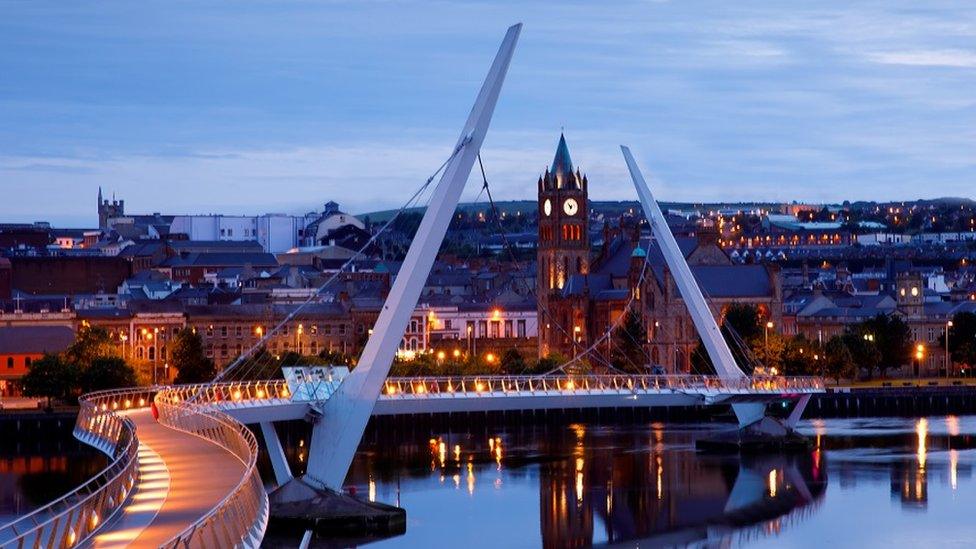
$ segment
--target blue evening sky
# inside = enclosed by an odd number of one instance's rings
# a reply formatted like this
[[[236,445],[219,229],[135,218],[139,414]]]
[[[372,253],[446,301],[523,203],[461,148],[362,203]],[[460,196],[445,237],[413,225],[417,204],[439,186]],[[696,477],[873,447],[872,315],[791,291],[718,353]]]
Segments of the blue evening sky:
[[[536,178],[551,159],[563,125],[575,163],[588,172],[595,199],[634,199],[617,146],[629,143],[655,183],[659,199],[684,201],[896,199],[973,195],[976,169],[976,3],[928,1],[631,1],[619,2],[259,1],[211,2],[151,1],[85,2],[0,0],[0,221],[49,220],[60,226],[93,226],[97,187],[124,198],[131,213],[303,213],[333,198],[353,213],[395,207],[448,155],[506,26],[519,20],[526,24],[482,155],[499,199],[534,198]],[[465,199],[478,195],[473,179]]]

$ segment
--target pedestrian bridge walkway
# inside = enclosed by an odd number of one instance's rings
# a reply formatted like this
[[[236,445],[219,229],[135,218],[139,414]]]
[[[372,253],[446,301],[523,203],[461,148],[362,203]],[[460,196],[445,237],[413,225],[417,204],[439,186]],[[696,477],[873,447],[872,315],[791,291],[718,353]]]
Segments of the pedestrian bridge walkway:
[[[109,455],[109,465],[89,482],[45,507],[0,528],[0,544],[4,547],[71,547],[84,544],[99,547],[257,547],[268,520],[268,498],[256,468],[258,447],[255,437],[245,425],[303,418],[340,388],[343,377],[327,375],[297,383],[275,380],[127,389],[95,393],[82,397],[75,437]],[[374,409],[374,415],[600,407],[684,406],[789,399],[824,391],[821,379],[800,377],[722,378],[715,376],[497,376],[388,378]]]

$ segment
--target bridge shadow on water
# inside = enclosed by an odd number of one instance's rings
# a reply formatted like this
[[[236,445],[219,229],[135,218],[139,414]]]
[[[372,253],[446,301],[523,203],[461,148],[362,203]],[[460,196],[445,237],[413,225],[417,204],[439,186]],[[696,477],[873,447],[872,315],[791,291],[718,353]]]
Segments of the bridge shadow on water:
[[[377,542],[398,546],[443,546],[448,539],[456,546],[551,547],[695,545],[773,535],[816,510],[827,488],[825,459],[821,450],[794,454],[772,454],[745,456],[704,454],[695,450],[695,440],[732,426],[712,423],[645,422],[619,418],[566,422],[558,420],[446,421],[442,418],[412,418],[408,421],[374,421],[366,433],[347,481],[356,496],[405,507],[409,523],[405,536]],[[292,422],[280,432],[294,470],[301,470],[306,457],[309,426]],[[371,541],[316,539],[312,546],[331,547]],[[271,536],[264,541],[266,546],[292,546],[298,538]],[[490,525],[490,545],[479,532]],[[266,479],[272,478],[269,464],[263,464]]]

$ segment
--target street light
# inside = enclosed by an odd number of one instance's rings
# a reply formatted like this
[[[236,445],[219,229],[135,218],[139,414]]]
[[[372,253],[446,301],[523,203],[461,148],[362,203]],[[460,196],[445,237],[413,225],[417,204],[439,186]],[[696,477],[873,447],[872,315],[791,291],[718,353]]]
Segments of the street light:
[[[925,347],[922,343],[916,344],[915,360],[916,358],[916,376],[920,378],[921,370],[921,361],[923,360],[925,351]]]
[[[764,346],[768,354],[768,331],[774,327],[773,321],[768,321],[765,325],[764,332]]]
[[[949,341],[949,330],[953,325],[953,321],[948,319],[946,323],[945,338],[945,358],[946,378],[948,379],[950,376],[950,364]]]

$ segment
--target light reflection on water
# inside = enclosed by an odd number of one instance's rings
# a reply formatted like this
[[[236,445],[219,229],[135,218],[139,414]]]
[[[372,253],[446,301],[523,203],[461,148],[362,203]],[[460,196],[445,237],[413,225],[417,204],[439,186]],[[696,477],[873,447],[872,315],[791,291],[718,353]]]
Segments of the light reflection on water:
[[[373,543],[377,546],[550,547],[690,545],[694,546],[857,547],[927,546],[936,541],[966,545],[976,544],[976,526],[969,516],[976,507],[972,470],[976,454],[976,417],[950,417],[819,420],[802,423],[801,431],[813,440],[814,448],[804,454],[732,457],[701,454],[694,449],[694,439],[714,433],[715,425],[688,425],[600,426],[580,423],[567,426],[486,428],[454,432],[383,433],[361,448],[349,481],[376,500],[401,505],[407,510],[408,523],[406,535]]]

